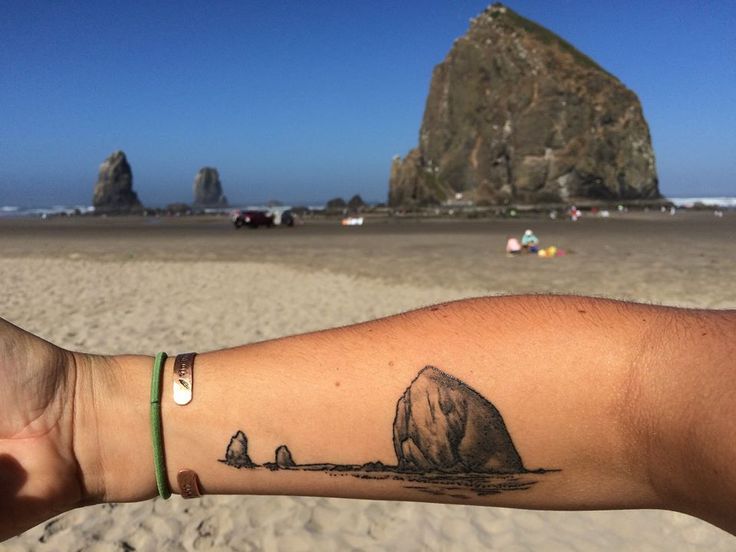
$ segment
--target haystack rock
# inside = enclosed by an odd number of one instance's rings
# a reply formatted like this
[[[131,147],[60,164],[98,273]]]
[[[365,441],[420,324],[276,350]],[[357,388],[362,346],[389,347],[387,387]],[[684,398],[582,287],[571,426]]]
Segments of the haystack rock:
[[[400,471],[465,473],[521,473],[526,471],[499,412],[488,400],[461,381],[434,367],[428,366],[421,371],[398,401],[393,431],[393,442]]]
[[[97,212],[121,213],[141,211],[142,206],[132,186],[133,179],[131,169],[124,152],[118,150],[111,154],[100,166],[98,179],[94,189],[93,198],[93,204]]]
[[[285,469],[292,468],[296,466],[296,465],[288,448],[286,445],[281,445],[276,449],[275,454],[275,463],[278,468]]]
[[[236,468],[251,468],[255,466],[248,455],[248,441],[246,435],[241,431],[237,431],[231,439],[226,450],[225,458],[220,461]]]
[[[209,167],[204,167],[200,169],[195,178],[193,187],[194,195],[194,204],[200,206],[227,206],[227,200],[223,193],[222,187],[217,169]]]
[[[482,204],[565,202],[582,199],[655,199],[660,197],[650,133],[637,95],[595,62],[557,35],[497,3],[472,20],[468,33],[456,40],[446,59],[434,69],[419,136],[419,145],[404,158],[395,157],[391,168],[389,200],[393,206],[429,205],[459,200]]]

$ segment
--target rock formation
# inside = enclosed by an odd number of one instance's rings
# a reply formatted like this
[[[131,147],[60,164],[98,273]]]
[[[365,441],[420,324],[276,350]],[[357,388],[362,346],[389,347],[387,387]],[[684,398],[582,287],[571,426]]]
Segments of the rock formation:
[[[171,203],[166,205],[165,210],[167,214],[171,214],[182,215],[191,214],[192,208],[188,205],[184,203],[178,202],[174,202],[176,203]]]
[[[93,205],[97,212],[110,213],[121,213],[141,211],[142,206],[132,186],[132,172],[124,152],[118,150],[113,153],[100,165],[98,179],[93,192]]]
[[[276,449],[275,454],[275,463],[278,468],[283,469],[287,469],[295,467],[296,465],[288,448],[286,445],[281,445]]]
[[[485,398],[461,381],[431,366],[427,366],[417,376],[397,403],[393,432],[393,442],[398,461],[398,471],[465,473],[521,473],[526,471],[498,410]]]
[[[327,211],[341,211],[345,209],[347,205],[344,199],[340,197],[336,197],[331,199],[327,201],[325,207]]]
[[[362,198],[359,194],[355,194],[347,203],[347,208],[353,211],[359,211],[363,209],[366,205]]]
[[[193,187],[194,195],[194,205],[201,206],[227,206],[227,200],[223,193],[222,187],[217,169],[209,167],[204,167],[200,169],[195,178]]]
[[[380,461],[372,461],[365,463],[361,466],[360,470],[367,472],[381,472],[394,469],[393,468],[389,468],[384,464]]]
[[[248,441],[246,435],[241,431],[237,431],[230,440],[226,452],[225,458],[220,460],[222,462],[233,467],[240,468],[251,468],[255,466],[248,455]]]
[[[564,202],[579,199],[631,199],[660,197],[650,133],[637,96],[612,75],[555,34],[496,3],[473,20],[468,33],[456,40],[446,59],[434,69],[419,138],[419,146],[402,159],[396,156],[391,167],[389,201],[394,206],[428,205],[456,199],[471,200],[478,204]]]

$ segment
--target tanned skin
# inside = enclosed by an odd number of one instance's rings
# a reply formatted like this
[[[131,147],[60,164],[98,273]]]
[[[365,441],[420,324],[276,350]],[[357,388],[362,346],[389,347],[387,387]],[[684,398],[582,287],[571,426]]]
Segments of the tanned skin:
[[[167,474],[173,492],[179,493],[175,475],[181,467],[194,470],[207,494],[283,494],[408,500],[549,509],[662,508],[689,513],[736,533],[736,311],[687,310],[570,296],[519,296],[458,301],[362,324],[200,354],[196,357],[192,403],[180,407],[172,401],[173,359],[164,368],[162,407]],[[0,319],[0,539],[7,539],[63,511],[91,503],[147,500],[157,495],[148,416],[152,356],[103,356],[65,351]],[[295,466],[277,467],[273,451],[287,444]],[[253,466],[233,466],[244,453]]]

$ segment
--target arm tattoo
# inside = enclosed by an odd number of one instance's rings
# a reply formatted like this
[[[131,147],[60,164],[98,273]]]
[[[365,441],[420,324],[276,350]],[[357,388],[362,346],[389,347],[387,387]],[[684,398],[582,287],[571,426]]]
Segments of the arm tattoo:
[[[371,461],[361,465],[352,465],[325,463],[315,464],[296,464],[287,445],[281,445],[276,449],[274,461],[260,466],[252,462],[247,452],[248,441],[244,431],[237,431],[230,440],[224,458],[219,461],[236,468],[286,470],[323,471],[335,476],[350,475],[363,479],[393,479],[403,482],[403,487],[437,495],[447,495],[458,498],[496,494],[507,491],[528,489],[538,481],[529,474],[541,474],[558,470],[540,469],[530,470],[526,468],[513,442],[500,413],[491,402],[460,380],[432,366],[427,366],[421,370],[397,402],[393,428],[393,443],[397,461],[396,465],[387,465],[379,461]]]

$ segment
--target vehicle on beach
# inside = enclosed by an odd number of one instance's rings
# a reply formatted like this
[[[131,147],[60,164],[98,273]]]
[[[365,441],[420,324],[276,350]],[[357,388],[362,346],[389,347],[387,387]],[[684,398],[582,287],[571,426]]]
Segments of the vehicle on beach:
[[[279,208],[273,208],[268,211],[274,218],[274,224],[278,225],[283,226],[293,227],[295,223],[295,216],[293,212],[289,209]]]
[[[266,226],[268,229],[274,225],[274,216],[264,211],[250,210],[238,210],[231,213],[231,219],[234,225],[237,229],[247,226],[254,229],[260,226]]]
[[[344,226],[362,226],[364,222],[364,217],[346,217],[341,220],[341,225]]]

